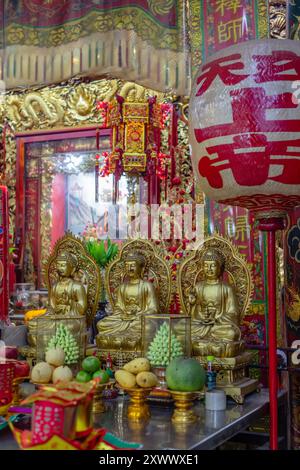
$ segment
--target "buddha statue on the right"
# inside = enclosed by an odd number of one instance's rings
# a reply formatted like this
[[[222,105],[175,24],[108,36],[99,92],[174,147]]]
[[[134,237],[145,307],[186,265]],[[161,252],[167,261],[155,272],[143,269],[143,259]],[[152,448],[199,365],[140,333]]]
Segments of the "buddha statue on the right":
[[[219,357],[232,357],[238,355],[243,349],[243,344],[241,341],[241,332],[239,326],[240,313],[234,287],[222,280],[222,276],[224,269],[224,259],[220,251],[213,248],[208,248],[204,252],[201,258],[199,269],[200,268],[202,272],[202,280],[196,283],[189,293],[188,300],[190,313],[192,320],[191,327],[191,331],[193,350],[194,354],[201,356],[212,355]]]
[[[245,350],[245,345],[241,335],[240,325],[251,304],[253,289],[250,267],[245,259],[241,256],[237,247],[229,240],[218,234],[209,235],[196,249],[192,249],[180,265],[178,275],[178,288],[182,311],[186,314],[191,316],[191,333],[192,353],[204,368],[208,368],[208,356],[213,356],[212,367],[217,374],[216,381],[217,387],[222,389],[238,403],[242,404],[246,395],[257,389],[259,385],[258,380],[247,377],[247,368],[252,360],[252,353]]]

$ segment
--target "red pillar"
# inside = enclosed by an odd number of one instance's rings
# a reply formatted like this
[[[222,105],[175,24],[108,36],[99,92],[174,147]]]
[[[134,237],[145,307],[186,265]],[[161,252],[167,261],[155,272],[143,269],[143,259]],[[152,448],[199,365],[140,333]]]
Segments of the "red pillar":
[[[259,218],[259,229],[267,232],[267,254],[268,258],[267,262],[268,280],[268,346],[269,368],[269,386],[270,408],[270,447],[273,451],[278,449],[278,402],[277,398],[278,388],[277,365],[277,344],[276,331],[277,327],[276,314],[276,287],[277,283],[276,266],[276,251],[275,238],[277,230],[281,230],[285,228],[285,219],[283,215],[282,217]]]

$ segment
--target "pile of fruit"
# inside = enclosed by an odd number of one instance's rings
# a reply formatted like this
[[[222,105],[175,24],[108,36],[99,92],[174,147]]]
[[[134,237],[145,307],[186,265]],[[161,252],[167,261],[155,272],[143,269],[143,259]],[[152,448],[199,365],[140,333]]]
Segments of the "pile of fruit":
[[[138,387],[147,388],[156,386],[158,382],[157,376],[150,371],[151,366],[149,360],[146,358],[137,358],[124,365],[123,369],[115,372],[115,376],[116,380],[121,387],[125,389],[128,388],[128,389]]]
[[[50,348],[48,349],[45,356],[45,362],[40,362],[36,364],[33,368],[31,372],[31,378],[32,382],[40,384],[46,384],[51,382],[56,383],[61,381],[68,382],[72,380],[73,374],[71,370],[65,363],[65,352],[61,347],[57,346],[58,347]]]
[[[98,379],[99,383],[106,383],[109,381],[110,377],[109,371],[103,370],[100,368],[101,364],[98,358],[94,356],[88,356],[83,360],[82,365],[82,370],[77,373],[76,377],[76,381],[83,383],[87,382],[93,379]]]

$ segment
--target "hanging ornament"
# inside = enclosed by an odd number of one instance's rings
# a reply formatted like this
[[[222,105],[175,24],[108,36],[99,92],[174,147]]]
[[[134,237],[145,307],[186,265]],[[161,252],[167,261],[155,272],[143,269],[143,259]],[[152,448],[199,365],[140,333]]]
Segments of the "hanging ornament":
[[[151,162],[157,158],[160,145],[160,133],[162,106],[156,102],[156,96],[138,101],[125,100],[121,96],[117,95],[112,102],[104,105],[101,101],[97,103],[97,108],[103,114],[105,110],[107,114],[106,125],[112,129],[111,140],[111,146],[112,150],[109,156],[109,172],[114,173],[119,171],[131,174],[147,174],[151,172],[155,173],[155,166]]]

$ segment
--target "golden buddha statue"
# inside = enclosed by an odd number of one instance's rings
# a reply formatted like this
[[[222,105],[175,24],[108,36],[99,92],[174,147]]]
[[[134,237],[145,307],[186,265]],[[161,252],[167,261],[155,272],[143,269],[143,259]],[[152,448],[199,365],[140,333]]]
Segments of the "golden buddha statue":
[[[224,268],[224,259],[221,253],[217,250],[212,248],[204,251],[201,260],[201,266],[204,279],[196,284],[191,290],[189,294],[190,313],[192,320],[191,332],[193,348],[194,353],[201,356],[212,355],[219,357],[231,357],[236,355],[242,350],[241,333],[239,326],[239,322],[240,314],[235,292],[233,287],[222,280],[222,275]]]
[[[155,289],[152,283],[147,281],[143,280],[143,276],[146,263],[146,260],[142,253],[135,252],[130,252],[125,259],[124,267],[125,281],[120,284],[116,292],[116,300],[114,305],[113,314],[102,319],[98,322],[97,327],[99,333],[96,339],[98,347],[102,348],[111,346],[112,347],[121,346],[125,343],[130,347],[140,346],[140,342],[142,330],[142,315],[148,313],[156,314],[159,310],[158,305],[158,301]]]
[[[109,302],[109,310],[113,313],[99,321],[97,325],[98,333],[96,340],[100,355],[106,356],[109,352],[114,362],[119,368],[125,363],[141,354],[143,339],[143,314],[154,314],[168,311],[171,299],[171,275],[170,268],[164,257],[164,253],[160,247],[148,240],[135,238],[128,241],[123,244],[118,254],[108,266],[105,275],[105,287]]]
[[[178,287],[181,305],[184,313],[191,315],[191,330],[192,352],[203,367],[209,366],[207,356],[214,356],[212,364],[217,374],[216,380],[218,388],[221,388],[238,403],[242,404],[245,396],[258,388],[258,380],[247,378],[247,368],[252,360],[252,353],[244,350],[244,343],[241,337],[240,323],[242,318],[246,315],[250,305],[253,291],[253,286],[250,267],[234,245],[227,239],[218,234],[213,234],[205,239],[203,243],[183,260],[179,268],[178,279]]]
[[[61,322],[65,318],[71,333],[76,334],[82,330],[82,322],[84,318],[87,326],[91,325],[96,312],[102,286],[102,280],[100,270],[97,264],[91,256],[87,252],[81,240],[67,232],[65,236],[58,240],[45,266],[45,279],[49,294],[47,311],[42,315],[33,317],[28,323],[28,342],[30,347],[26,346],[22,352],[26,357],[36,357],[38,323],[41,318],[40,328],[51,328],[57,321]]]
[[[73,279],[73,277],[78,268],[78,260],[74,254],[66,252],[60,252],[57,258],[56,268],[59,278],[55,284],[51,287],[49,294],[49,305],[46,312],[43,316],[43,318],[53,316],[55,315],[60,316],[64,315],[69,318],[71,316],[77,317],[80,315],[85,315],[87,310],[87,295],[83,284]],[[28,341],[31,346],[36,346],[37,338],[37,330],[38,322],[40,317],[36,317],[28,322]]]
[[[56,314],[66,314],[70,316],[85,315],[87,308],[87,295],[84,286],[79,282],[74,280],[73,277],[78,268],[78,261],[72,253],[62,252],[57,258],[57,272],[60,278],[53,286],[50,292],[49,299],[50,311],[52,310]]]

